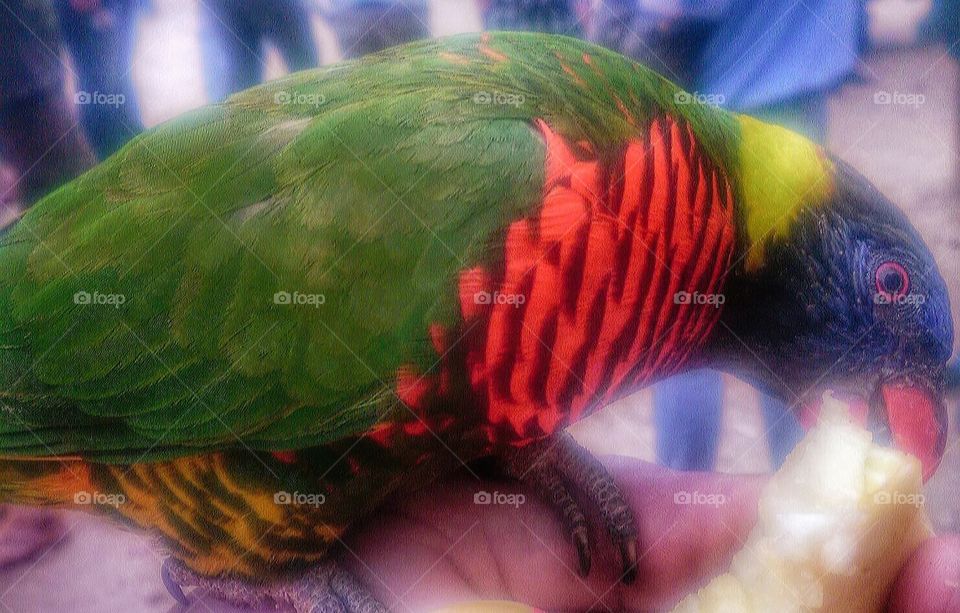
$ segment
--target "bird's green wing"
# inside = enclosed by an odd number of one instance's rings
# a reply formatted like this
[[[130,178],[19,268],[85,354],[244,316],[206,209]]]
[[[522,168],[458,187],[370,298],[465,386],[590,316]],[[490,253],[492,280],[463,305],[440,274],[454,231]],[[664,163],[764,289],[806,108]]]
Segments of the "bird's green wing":
[[[44,200],[0,241],[0,453],[29,456],[78,453],[107,461],[147,459],[241,444],[264,450],[313,445],[365,430],[396,400],[390,389],[397,366],[408,362],[428,369],[437,359],[426,337],[431,321],[451,322],[457,272],[479,258],[488,238],[540,197],[544,148],[528,122],[442,121],[418,113],[424,96],[400,91],[391,99],[336,100],[337,88],[316,88],[309,79],[330,79],[329,73],[308,75],[240,95],[225,105],[202,109],[137,138],[118,155]]]
[[[141,135],[112,158],[40,202],[0,242],[0,455],[35,456],[78,454],[103,461],[127,462],[236,446],[275,451],[315,445],[367,430],[396,400],[391,390],[398,365],[410,363],[425,371],[437,362],[427,333],[430,323],[455,324],[457,272],[490,255],[507,224],[538,206],[543,185],[545,146],[533,123],[542,118],[574,140],[591,140],[598,151],[613,150],[644,125],[645,118],[664,110],[686,114],[708,151],[726,156],[728,119],[706,109],[676,107],[674,86],[617,55],[571,39],[517,34],[463,37],[402,48],[360,61],[303,73],[244,92],[219,105],[204,108]]]

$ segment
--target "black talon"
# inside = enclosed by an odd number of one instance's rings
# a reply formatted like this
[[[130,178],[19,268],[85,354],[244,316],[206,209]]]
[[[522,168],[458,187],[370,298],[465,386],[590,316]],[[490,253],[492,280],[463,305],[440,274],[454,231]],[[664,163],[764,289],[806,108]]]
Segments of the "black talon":
[[[623,564],[623,572],[621,576],[621,582],[625,585],[631,585],[636,581],[638,574],[638,557],[637,544],[636,540],[631,538],[620,542],[621,557]]]
[[[620,580],[625,585],[635,582],[638,576],[637,531],[634,515],[622,492],[604,466],[568,434],[562,432],[557,438],[544,440],[524,447],[507,449],[501,459],[506,472],[531,486],[538,496],[549,503],[562,521],[566,535],[570,538],[577,552],[580,575],[585,578],[591,570],[591,545],[589,539],[588,520],[577,497],[571,495],[574,490],[596,507],[611,539],[619,548],[623,564]]]
[[[574,545],[577,551],[579,564],[579,575],[584,578],[588,576],[590,572],[592,563],[589,541],[586,535],[581,533],[573,534]]]

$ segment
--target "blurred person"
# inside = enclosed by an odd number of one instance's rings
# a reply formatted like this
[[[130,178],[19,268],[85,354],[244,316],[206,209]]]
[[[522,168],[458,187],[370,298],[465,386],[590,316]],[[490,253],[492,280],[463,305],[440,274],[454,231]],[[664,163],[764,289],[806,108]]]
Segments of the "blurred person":
[[[0,231],[15,220],[23,204],[29,204],[94,164],[94,157],[84,139],[65,94],[64,71],[59,52],[61,48],[55,13],[46,0],[22,0],[19,4],[0,6],[0,101]],[[0,505],[0,569],[34,558],[60,541],[66,533],[65,524],[58,512]]]
[[[490,30],[525,31],[535,31],[576,36],[581,36],[583,32],[581,18],[585,4],[585,0],[479,0],[485,29]]]
[[[921,26],[920,37],[922,41],[938,41],[945,44],[949,53],[956,59],[960,59],[960,0],[935,0],[929,14]]]
[[[864,0],[820,1],[798,4],[789,0],[755,1],[733,0],[670,1],[606,0],[595,5],[590,24],[590,38],[648,65],[693,93],[677,103],[703,102],[722,106],[791,128],[822,144],[827,134],[829,94],[855,71],[866,25]],[[717,371],[694,371],[659,383],[653,391],[659,462],[682,470],[710,470],[717,455],[723,403],[722,377]],[[799,422],[781,401],[761,392],[760,400],[772,464],[778,467],[803,433]]]
[[[28,205],[94,164],[95,160],[74,117],[73,109],[65,94],[64,68],[60,56],[61,45],[55,13],[47,0],[23,0],[15,5],[7,5],[0,13],[0,107],[0,158],[8,166],[7,177],[0,186],[0,218],[7,220],[15,216],[21,205]]]
[[[99,158],[104,159],[121,147],[131,138],[143,130],[141,118],[131,74],[137,20],[142,0],[55,0],[63,40],[72,57],[77,77],[75,100],[88,139]]]
[[[268,42],[277,49],[289,71],[293,72],[314,67],[319,63],[317,46],[312,31],[309,11],[302,0],[203,0],[199,6],[201,41],[201,52],[208,98],[212,101],[220,101],[235,92],[254,86],[263,80],[265,61],[265,47]]]
[[[325,15],[335,33],[343,58],[350,59],[376,52],[397,45],[430,37],[428,0],[329,0]]]

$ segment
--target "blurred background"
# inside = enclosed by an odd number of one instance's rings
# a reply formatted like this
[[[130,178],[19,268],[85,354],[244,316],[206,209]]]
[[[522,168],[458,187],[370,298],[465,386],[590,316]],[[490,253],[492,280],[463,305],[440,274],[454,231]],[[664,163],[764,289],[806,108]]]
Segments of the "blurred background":
[[[960,304],[960,101],[960,2],[951,0],[411,0],[0,0],[0,226],[13,221],[25,207],[119,148],[139,131],[285,72],[340,61],[409,40],[486,29],[541,30],[588,38],[645,62],[688,89],[699,100],[760,116],[809,135],[860,170],[909,215],[932,249],[951,290],[955,315]],[[578,438],[597,452],[632,455],[680,469],[754,473],[775,469],[801,433],[783,405],[727,375],[701,371],[633,396],[573,427]],[[81,514],[26,516],[0,509],[0,584],[0,611],[168,611],[176,607],[160,581],[160,557],[147,539]],[[927,510],[939,529],[960,531],[960,457],[956,398],[952,399],[950,444],[939,473],[927,484]]]

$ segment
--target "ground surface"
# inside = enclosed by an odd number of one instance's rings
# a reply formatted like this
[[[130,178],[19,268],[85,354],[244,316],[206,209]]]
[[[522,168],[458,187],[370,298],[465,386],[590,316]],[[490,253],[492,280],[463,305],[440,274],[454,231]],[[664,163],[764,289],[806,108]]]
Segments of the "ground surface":
[[[831,148],[867,175],[909,214],[931,245],[951,287],[955,308],[960,302],[960,216],[952,178],[960,163],[956,153],[957,71],[953,62],[939,49],[879,52],[866,59],[861,69],[862,81],[844,87],[832,104]],[[166,611],[177,608],[159,581],[160,558],[147,538],[124,532],[83,514],[67,514],[69,532],[62,544],[34,562],[0,572],[0,611]],[[195,4],[178,0],[156,0],[157,12],[143,20],[136,73],[146,122],[151,125],[203,103],[198,58]],[[755,395],[747,385],[732,380],[727,388],[727,408],[719,462],[721,469],[732,472],[759,472],[769,467]],[[599,451],[651,458],[653,438],[649,423],[650,410],[647,395],[642,393],[598,415],[576,428],[579,438]],[[937,526],[960,530],[960,452],[955,431],[943,467],[928,487],[928,507]],[[476,11],[455,0],[436,0],[435,31],[442,33],[473,29],[477,23]],[[874,97],[881,92],[909,94],[917,104],[877,104]],[[318,20],[317,25],[325,60],[332,61],[338,52]],[[225,609],[205,602],[194,610]],[[270,74],[279,73],[277,62],[271,61]]]

